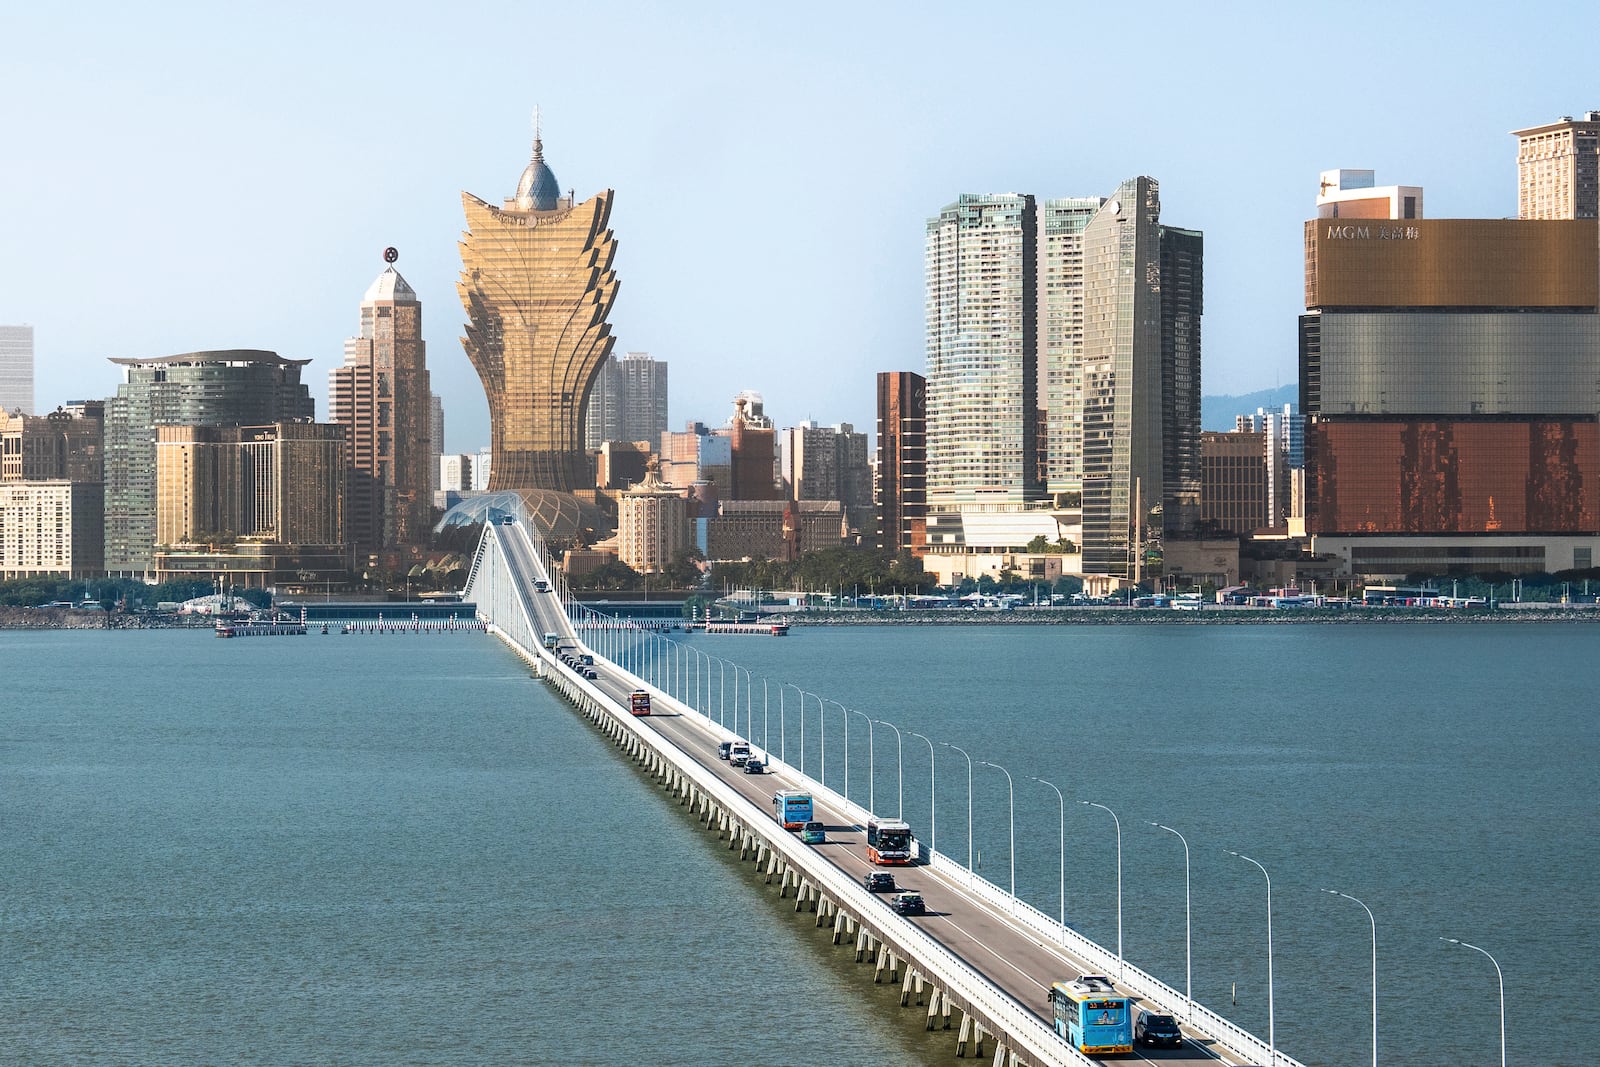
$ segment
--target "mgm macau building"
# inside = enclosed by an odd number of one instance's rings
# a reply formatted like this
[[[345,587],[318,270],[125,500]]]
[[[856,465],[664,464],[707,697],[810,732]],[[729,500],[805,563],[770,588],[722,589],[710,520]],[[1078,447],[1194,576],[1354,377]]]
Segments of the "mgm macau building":
[[[1593,568],[1600,545],[1600,224],[1595,220],[1453,220],[1324,218],[1305,224],[1305,312],[1299,324],[1300,396],[1306,424],[1306,528],[1316,553],[1334,555],[1350,575],[1397,577],[1412,574],[1523,574]]]

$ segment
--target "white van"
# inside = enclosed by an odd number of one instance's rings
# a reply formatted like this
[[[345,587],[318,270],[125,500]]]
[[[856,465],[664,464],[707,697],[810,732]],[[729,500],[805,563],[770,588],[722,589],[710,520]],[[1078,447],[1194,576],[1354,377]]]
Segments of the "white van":
[[[729,760],[733,766],[742,766],[751,758],[751,749],[749,743],[742,741],[734,741],[730,749]]]

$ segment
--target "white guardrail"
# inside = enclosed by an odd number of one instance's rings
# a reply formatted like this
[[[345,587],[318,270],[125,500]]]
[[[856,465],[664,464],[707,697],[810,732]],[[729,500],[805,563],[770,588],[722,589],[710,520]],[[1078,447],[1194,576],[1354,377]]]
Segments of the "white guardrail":
[[[619,723],[668,758],[704,792],[730,811],[748,813],[747,823],[768,838],[770,844],[815,885],[837,899],[851,899],[860,915],[870,914],[871,894],[786,832],[778,833],[769,813],[740,794],[658,732],[647,728],[609,696],[542,647],[527,597],[534,575],[494,575],[497,585],[507,577],[515,592],[500,587],[494,601],[517,616],[509,627],[490,619],[502,637],[526,658],[539,660],[545,671],[562,672],[570,682],[609,710]],[[941,853],[918,842],[923,859],[938,873],[1043,937],[1087,961],[1101,973],[1115,976],[1120,987],[1180,1018],[1243,1059],[1257,1063],[1272,1063],[1267,1043],[1199,1003],[1193,1004],[1180,992],[1116,956],[1093,941]],[[1053,1029],[911,922],[893,914],[897,932],[901,954],[916,960],[928,978],[966,998],[1025,1047],[1016,1049],[1046,1063],[1062,1062],[1095,1063],[1060,1040]],[[612,671],[681,714],[693,717],[712,735],[731,739],[741,736],[617,663],[610,661]],[[868,813],[862,806],[767,752],[770,763],[784,768],[814,794],[840,810]],[[521,521],[515,529],[527,537],[527,560],[545,571],[545,580],[554,582],[541,540]],[[563,635],[598,657],[563,611]],[[492,541],[499,563],[509,564],[501,538],[511,530],[494,530]],[[1277,1050],[1274,1067],[1304,1067],[1298,1061]],[[481,555],[491,541],[491,531],[486,530]],[[480,582],[485,579],[475,564],[472,577]],[[563,606],[569,602],[564,589],[560,589]]]

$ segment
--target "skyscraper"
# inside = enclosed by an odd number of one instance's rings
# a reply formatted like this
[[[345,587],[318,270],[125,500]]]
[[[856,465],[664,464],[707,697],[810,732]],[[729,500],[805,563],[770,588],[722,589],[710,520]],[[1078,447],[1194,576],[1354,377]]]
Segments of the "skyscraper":
[[[1056,495],[1082,491],[1083,412],[1083,232],[1103,202],[1100,198],[1066,198],[1041,201],[1039,205],[1039,368],[1038,377],[1044,451],[1041,461],[1046,491]]]
[[[875,497],[881,547],[891,551],[903,549],[921,551],[925,544],[926,520],[926,383],[923,376],[910,371],[878,373],[877,380],[877,454]]]
[[[310,420],[315,413],[312,398],[300,379],[301,369],[310,360],[291,360],[261,349],[197,352],[152,359],[112,359],[124,372],[125,380],[105,405],[105,566],[112,573],[144,573],[153,570],[153,547],[156,539],[155,428],[161,425],[222,426]]]
[[[593,487],[593,473],[584,445],[582,415],[592,382],[615,343],[606,320],[619,285],[612,266],[617,242],[607,228],[613,193],[609,189],[578,205],[563,195],[543,156],[542,141],[536,127],[532,155],[513,197],[497,208],[469,193],[461,194],[468,227],[460,242],[463,267],[457,288],[468,318],[463,345],[485,388],[491,420],[492,463],[489,490],[551,490],[568,493]]]
[[[359,335],[344,342],[344,364],[329,372],[330,420],[344,427],[349,475],[349,505],[346,526],[348,541],[365,551],[426,541],[437,465],[433,460],[432,397],[421,331],[421,304],[411,286],[390,266],[374,282],[361,299]]]
[[[30,325],[0,325],[0,415],[19,412],[25,415],[34,414],[34,328]]]
[[[1600,111],[1588,111],[1581,118],[1563,117],[1560,121],[1512,132],[1518,139],[1518,196],[1519,218],[1532,220],[1589,219],[1600,217]]]
[[[604,362],[589,396],[584,419],[586,447],[593,452],[606,441],[648,441],[652,449],[659,447],[661,433],[667,432],[668,404],[668,364],[643,352],[629,352],[621,361],[612,356]]]
[[[1083,572],[1137,580],[1143,573],[1146,557],[1165,535],[1188,533],[1198,520],[1201,469],[1199,431],[1200,342],[1203,278],[1203,239],[1200,232],[1161,226],[1158,182],[1147,176],[1126,180],[1090,221],[1084,233],[1084,349]]]
[[[927,491],[929,506],[1020,503],[1042,497],[1038,458],[1036,208],[1033,196],[964,194],[926,223]]]

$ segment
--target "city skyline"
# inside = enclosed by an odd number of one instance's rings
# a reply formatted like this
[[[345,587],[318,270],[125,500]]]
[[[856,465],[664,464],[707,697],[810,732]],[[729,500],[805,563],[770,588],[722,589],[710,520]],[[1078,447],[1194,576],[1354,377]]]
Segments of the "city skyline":
[[[961,194],[1028,190],[1043,198],[1099,195],[1133,172],[1160,175],[1166,213],[1207,234],[1206,393],[1244,393],[1294,381],[1301,239],[1320,172],[1334,167],[1374,168],[1430,187],[1430,218],[1512,217],[1517,213],[1517,131],[1600,105],[1576,68],[1539,62],[1541,85],[1510,85],[1481,71],[1532,67],[1535,41],[1489,37],[1470,7],[1430,24],[1427,48],[1411,33],[1341,42],[1313,11],[1226,23],[1172,4],[1153,10],[1150,29],[1086,53],[1061,46],[1075,15],[1046,7],[1023,11],[1039,31],[975,27],[965,77],[926,61],[956,8],[942,6],[850,13],[851,35],[825,17],[794,25],[778,13],[690,14],[633,8],[606,37],[618,78],[595,82],[584,24],[541,24],[534,70],[473,66],[473,108],[458,106],[476,17],[423,11],[375,26],[354,14],[320,11],[306,24],[258,13],[223,24],[109,8],[74,24],[42,10],[6,14],[0,27],[35,44],[0,74],[0,101],[24,164],[0,176],[10,222],[0,240],[0,321],[35,325],[37,406],[114,393],[104,360],[210,349],[258,347],[313,361],[315,384],[339,361],[350,289],[370,279],[375,254],[392,243],[422,302],[449,309],[464,188],[501,198],[525,157],[533,105],[543,104],[545,144],[555,171],[579,199],[616,188],[617,274],[628,282],[611,318],[619,349],[646,350],[675,365],[670,425],[716,417],[730,388],[761,390],[778,422],[871,423],[876,372],[922,369],[922,222]],[[433,315],[425,337],[449,419],[448,452],[473,451],[489,438],[483,391],[461,349],[462,315]],[[826,173],[827,225],[786,225],[770,206],[815,200]],[[1309,46],[1337,70],[1337,91],[1302,70]],[[105,158],[117,159],[117,203],[140,209],[105,209]],[[405,129],[368,121],[376,88]],[[1545,4],[1545,22],[1580,22],[1584,7]],[[1120,105],[1059,112],[1061,92]],[[289,54],[311,75],[285,88],[280,63]],[[77,291],[95,290],[99,314],[82,315]],[[796,315],[798,300],[827,313]]]

